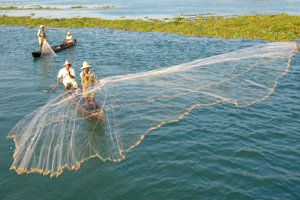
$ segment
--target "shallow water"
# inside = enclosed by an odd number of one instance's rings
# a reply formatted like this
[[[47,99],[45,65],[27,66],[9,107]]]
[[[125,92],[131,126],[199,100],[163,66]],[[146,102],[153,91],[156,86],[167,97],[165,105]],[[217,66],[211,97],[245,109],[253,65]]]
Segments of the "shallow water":
[[[183,14],[186,15],[206,15],[229,16],[246,15],[269,14],[278,14],[285,13],[291,15],[299,15],[300,4],[300,0],[245,0],[241,1],[235,0],[224,0],[220,1],[216,0],[189,0],[185,1],[179,0],[153,0],[141,1],[133,0],[125,2],[121,0],[111,1],[104,0],[100,2],[98,1],[89,0],[81,2],[75,0],[67,1],[59,1],[55,0],[49,1],[42,0],[37,2],[25,0],[17,1],[8,0],[0,2],[1,7],[14,6],[28,8],[38,7],[36,6],[63,8],[63,10],[21,10],[15,11],[11,10],[3,11],[0,10],[1,15],[5,14],[9,16],[27,16],[34,12],[34,17],[70,18],[71,17],[94,17],[106,19],[120,19],[120,17],[127,19],[145,19],[145,17],[159,19],[178,17]],[[109,6],[114,6],[114,8],[96,10],[74,9],[68,9],[72,6],[77,6],[79,5],[90,8]]]
[[[38,44],[36,37],[37,29],[30,29],[23,27],[0,26],[1,59],[0,68],[0,103],[1,107],[0,118],[0,163],[0,195],[2,199],[170,199],[299,199],[300,184],[299,163],[300,165],[299,124],[300,103],[299,88],[300,60],[298,54],[293,57],[288,74],[279,80],[279,84],[274,93],[266,100],[245,108],[237,108],[223,104],[213,106],[196,108],[179,122],[169,124],[148,134],[141,144],[128,153],[125,160],[117,163],[103,162],[96,158],[84,162],[78,171],[65,171],[57,178],[35,174],[17,175],[15,171],[8,170],[13,161],[14,141],[5,137],[15,124],[27,114],[44,105],[52,97],[63,92],[62,86],[58,87],[56,93],[43,93],[42,90],[54,88],[56,81],[56,75],[66,59],[71,61],[78,77],[82,63],[86,59],[93,67],[93,71],[101,78],[143,72],[164,67],[168,67],[260,44],[267,43],[258,40],[252,41],[241,39],[230,40],[209,38],[179,36],[174,34],[130,32],[95,28],[68,29],[78,41],[75,47],[58,53],[55,58],[32,58],[31,52],[37,50]],[[59,44],[67,29],[45,28],[51,45]]]

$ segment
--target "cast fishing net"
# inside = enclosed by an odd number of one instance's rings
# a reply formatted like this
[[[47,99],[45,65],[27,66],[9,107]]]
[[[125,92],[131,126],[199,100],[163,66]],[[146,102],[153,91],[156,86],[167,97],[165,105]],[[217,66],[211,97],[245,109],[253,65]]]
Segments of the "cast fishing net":
[[[56,54],[49,44],[45,39],[42,47],[41,57],[42,56],[56,56]]]
[[[125,158],[126,153],[140,144],[146,134],[168,124],[177,122],[190,113],[197,107],[201,110],[201,106],[212,106],[218,104],[239,107],[245,107],[266,99],[273,93],[278,83],[278,79],[288,72],[292,56],[296,53],[297,49],[296,43],[267,43],[224,54],[218,55],[171,67],[140,73],[111,77],[103,79],[88,92],[94,91],[96,99],[101,103],[105,113],[105,123],[97,122],[92,120],[78,112],[78,107],[72,103],[73,96],[63,95],[53,98],[44,106],[23,118],[9,133],[9,137],[13,137],[15,142],[14,161],[10,169],[15,169],[18,174],[35,172],[55,176],[59,176],[65,168],[76,171],[85,160],[96,157],[104,161],[108,160],[118,162]],[[101,92],[97,91],[100,86]]]

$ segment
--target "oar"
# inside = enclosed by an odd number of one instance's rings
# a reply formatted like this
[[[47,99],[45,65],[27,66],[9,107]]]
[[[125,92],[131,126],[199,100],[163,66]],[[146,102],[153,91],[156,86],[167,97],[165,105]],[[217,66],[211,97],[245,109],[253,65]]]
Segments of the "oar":
[[[51,91],[52,93],[56,88],[64,79],[68,74],[69,76],[69,73],[65,75],[60,81]]]

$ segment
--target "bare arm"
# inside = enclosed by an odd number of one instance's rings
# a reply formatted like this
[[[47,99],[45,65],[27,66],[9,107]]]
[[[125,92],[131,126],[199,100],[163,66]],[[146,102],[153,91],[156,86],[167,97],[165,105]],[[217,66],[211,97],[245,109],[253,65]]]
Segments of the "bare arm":
[[[68,71],[69,76],[73,79],[76,77],[72,75],[71,75],[70,71]]]

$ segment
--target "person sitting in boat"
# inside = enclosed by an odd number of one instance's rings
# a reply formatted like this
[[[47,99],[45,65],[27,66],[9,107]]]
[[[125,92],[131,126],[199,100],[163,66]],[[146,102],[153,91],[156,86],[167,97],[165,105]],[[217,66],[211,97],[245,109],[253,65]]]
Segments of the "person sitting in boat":
[[[70,33],[71,32],[68,32],[66,38],[64,38],[64,45],[68,44],[73,43],[72,36]]]
[[[44,42],[45,38],[47,41],[48,37],[47,38],[46,34],[44,30],[44,27],[45,26],[41,25],[39,30],[38,31],[37,35],[39,40],[39,52],[41,52],[42,46]]]
[[[59,72],[57,76],[57,84],[59,84],[61,76],[63,79],[63,83],[65,90],[67,90],[73,88],[77,88],[81,89],[80,87],[75,80],[75,73],[74,69],[70,67],[71,65],[72,64],[67,61],[65,61],[64,66]]]
[[[83,70],[80,74],[81,79],[81,83],[83,87],[83,91],[87,109],[89,110],[90,108],[89,104],[89,100],[91,100],[93,105],[94,110],[96,110],[95,95],[95,91],[87,92],[92,89],[94,85],[94,83],[98,83],[98,80],[94,72],[92,72],[88,69],[92,67],[93,66],[89,65],[87,61],[84,61],[81,70]],[[101,88],[99,88],[99,91],[101,91]]]

